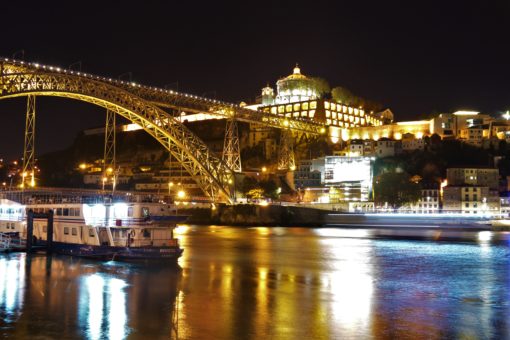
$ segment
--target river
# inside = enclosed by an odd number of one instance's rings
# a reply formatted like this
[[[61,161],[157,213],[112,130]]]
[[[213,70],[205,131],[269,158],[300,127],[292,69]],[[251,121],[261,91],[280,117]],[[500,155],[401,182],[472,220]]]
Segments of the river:
[[[485,240],[475,243],[441,243],[424,241],[388,240],[347,237],[337,229],[287,228],[245,228],[210,226],[181,226],[176,231],[185,250],[178,267],[110,262],[100,262],[63,256],[28,255],[20,253],[0,255],[0,337],[5,338],[28,339],[331,339],[381,339],[510,338],[510,246],[503,244],[494,245]]]

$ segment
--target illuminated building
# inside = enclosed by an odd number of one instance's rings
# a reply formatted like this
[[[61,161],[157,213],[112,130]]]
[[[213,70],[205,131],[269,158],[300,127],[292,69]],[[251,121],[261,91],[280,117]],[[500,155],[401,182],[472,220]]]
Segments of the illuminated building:
[[[432,119],[430,125],[430,133],[432,134],[437,133],[441,138],[450,137],[457,137],[461,135],[461,130],[477,125],[482,125],[494,119],[488,115],[483,114],[479,114],[479,112],[471,111],[457,111],[453,113],[443,113]]]
[[[330,188],[329,193],[329,203],[345,201],[369,201],[372,195],[373,161],[373,157],[353,157],[328,156],[312,160],[311,171],[317,171],[321,173],[321,184]]]
[[[499,191],[499,173],[498,169],[490,168],[449,168],[447,171],[447,186],[443,188],[443,209],[445,212],[480,213],[499,213],[500,206]]]
[[[402,150],[402,145],[401,141],[388,139],[389,138],[383,138],[375,142],[375,156],[379,158],[390,157],[400,154]]]
[[[261,106],[257,106],[257,108],[269,113],[287,117],[311,119],[325,123],[330,126],[344,128],[348,128],[366,126],[379,126],[383,124],[383,118],[387,120],[393,115],[389,110],[383,111],[384,117],[377,114],[368,113],[361,107],[354,107],[330,100],[321,98],[324,94],[320,83],[317,79],[308,77],[302,74],[300,68],[296,66],[292,74],[277,81],[277,91],[275,96],[272,89],[269,85],[262,89]]]

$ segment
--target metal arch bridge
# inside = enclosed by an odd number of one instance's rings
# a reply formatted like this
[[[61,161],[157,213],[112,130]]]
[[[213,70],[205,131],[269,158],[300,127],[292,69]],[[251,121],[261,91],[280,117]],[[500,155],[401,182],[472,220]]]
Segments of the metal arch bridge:
[[[296,131],[307,134],[317,135],[325,133],[324,125],[315,122],[278,116],[260,111],[256,111],[242,108],[237,105],[187,94],[144,86],[130,82],[125,82],[45,65],[7,59],[0,59],[0,99],[31,95],[64,97],[87,102],[103,107],[137,124],[162,144],[185,169],[197,183],[202,190],[214,201],[220,201],[232,203],[234,175],[233,171],[219,158],[196,136],[180,122],[162,109],[162,107],[197,113],[205,113],[257,124]]]

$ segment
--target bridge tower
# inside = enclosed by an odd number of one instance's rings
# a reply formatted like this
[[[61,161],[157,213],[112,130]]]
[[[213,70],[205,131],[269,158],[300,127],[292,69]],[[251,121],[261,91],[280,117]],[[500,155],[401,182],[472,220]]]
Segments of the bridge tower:
[[[35,129],[36,107],[36,95],[28,95],[27,100],[26,120],[24,142],[23,164],[22,171],[22,175],[21,188],[25,188],[26,186],[33,187],[35,186]]]
[[[295,156],[294,158],[293,138],[292,133],[289,128],[281,130],[280,141],[278,153],[278,170],[288,170],[293,171],[296,169]]]
[[[238,133],[238,126],[237,121],[234,114],[227,119],[226,126],[224,144],[222,157],[224,161],[231,170],[237,173],[242,171],[241,163],[240,148]]]
[[[116,186],[117,177],[116,166],[116,113],[107,109],[106,116],[104,148],[103,168],[102,187],[103,191],[109,180],[111,180],[112,186],[112,191],[114,191]]]

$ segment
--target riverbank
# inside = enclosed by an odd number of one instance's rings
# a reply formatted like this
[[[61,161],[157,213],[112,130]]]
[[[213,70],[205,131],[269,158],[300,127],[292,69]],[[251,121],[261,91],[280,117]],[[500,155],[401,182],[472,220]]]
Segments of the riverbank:
[[[179,209],[179,213],[189,215],[188,223],[192,224],[209,225],[214,224],[221,225],[244,226],[296,226],[319,227],[325,223],[325,217],[330,211],[309,208],[289,206],[280,206],[272,205],[268,206],[252,205],[236,205],[234,206],[220,205],[215,209],[201,208]]]

